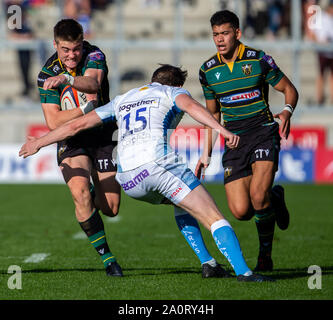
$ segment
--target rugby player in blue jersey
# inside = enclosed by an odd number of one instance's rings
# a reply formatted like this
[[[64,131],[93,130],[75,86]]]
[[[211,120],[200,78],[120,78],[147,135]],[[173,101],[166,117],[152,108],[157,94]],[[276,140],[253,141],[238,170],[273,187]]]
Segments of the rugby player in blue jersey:
[[[210,231],[218,248],[233,268],[238,281],[247,281],[256,282],[271,281],[272,279],[252,272],[245,262],[237,237],[228,221],[222,215],[213,199],[193,173],[182,160],[180,156],[174,152],[169,143],[170,135],[169,131],[175,129],[185,112],[201,123],[219,132],[225,138],[228,148],[237,149],[239,142],[239,137],[221,126],[211,114],[200,104],[191,97],[188,91],[182,88],[188,73],[179,68],[169,65],[163,65],[153,73],[151,83],[131,90],[124,94],[116,97],[107,104],[96,109],[78,119],[73,120],[57,128],[46,135],[37,139],[31,138],[22,147],[19,154],[25,158],[35,153],[41,148],[55,142],[75,136],[87,130],[116,120],[118,127],[117,172],[116,179],[122,187],[125,193],[135,199],[155,204],[171,204],[189,213]]]

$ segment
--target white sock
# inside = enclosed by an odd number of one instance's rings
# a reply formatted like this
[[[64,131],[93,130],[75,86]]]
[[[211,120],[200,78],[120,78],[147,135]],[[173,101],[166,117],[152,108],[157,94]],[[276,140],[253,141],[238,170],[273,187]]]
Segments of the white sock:
[[[217,265],[217,263],[215,259],[213,257],[212,259],[203,263],[202,266],[204,264],[208,264],[213,267],[216,267]]]

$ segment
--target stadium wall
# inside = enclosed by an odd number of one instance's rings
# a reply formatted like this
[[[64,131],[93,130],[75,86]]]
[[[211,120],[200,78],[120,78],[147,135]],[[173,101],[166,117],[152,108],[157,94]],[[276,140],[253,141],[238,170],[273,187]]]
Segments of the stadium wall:
[[[292,128],[288,141],[283,140],[281,144],[281,150],[279,162],[279,169],[276,175],[276,181],[286,183],[313,183],[317,184],[326,183],[333,183],[333,148],[329,148],[327,144],[327,133],[325,127],[300,126]],[[18,157],[18,154],[21,144],[11,143],[13,144],[0,144],[0,183],[64,183],[56,159],[56,146],[53,145],[43,149],[38,153],[26,159]],[[193,171],[203,148],[203,144],[205,133],[203,127],[181,126],[171,136],[171,144],[177,152],[179,152],[187,162]],[[223,183],[224,177],[224,171],[222,165],[222,158],[224,146],[223,137],[217,141],[214,148],[212,160],[210,165],[205,173],[205,182],[210,183]],[[38,125],[36,126],[30,126],[28,130],[28,135],[39,136],[44,134],[48,131],[45,126]]]

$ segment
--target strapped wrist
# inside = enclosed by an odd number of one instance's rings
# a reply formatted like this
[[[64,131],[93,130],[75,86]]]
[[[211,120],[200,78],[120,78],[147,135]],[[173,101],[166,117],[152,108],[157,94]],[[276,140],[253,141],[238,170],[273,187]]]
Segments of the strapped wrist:
[[[92,100],[90,101],[85,104],[81,106],[80,107],[81,110],[83,114],[86,114],[91,111],[95,108],[96,105],[97,107],[97,102],[94,100]]]
[[[284,108],[282,109],[285,110],[286,110],[292,114],[293,114],[294,110],[294,106],[293,108],[290,104],[286,104]]]
[[[66,76],[67,83],[68,85],[73,86],[74,84],[74,77],[68,74],[64,74],[65,78]]]

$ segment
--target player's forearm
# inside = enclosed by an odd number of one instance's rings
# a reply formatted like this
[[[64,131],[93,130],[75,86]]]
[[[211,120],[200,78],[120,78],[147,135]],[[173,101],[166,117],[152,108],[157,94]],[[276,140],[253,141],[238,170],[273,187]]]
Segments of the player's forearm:
[[[76,90],[89,94],[96,94],[98,91],[100,86],[98,81],[94,77],[88,76],[78,76],[74,77],[70,75],[66,74],[62,74],[62,76],[63,76],[61,81],[70,85],[76,89]]]
[[[86,93],[91,94],[97,93],[99,89],[99,84],[97,80],[89,76],[76,76],[78,77],[74,77],[74,82],[73,87],[79,91]]]
[[[192,104],[192,105],[187,111],[191,117],[200,123],[212,129],[213,132],[212,139],[208,139],[213,142],[217,137],[218,133],[222,134],[224,136],[229,132],[223,127],[221,125],[211,113],[202,106],[196,102]]]
[[[285,98],[285,102],[286,106],[288,103],[294,109],[295,109],[298,101],[298,95],[299,97],[297,90],[290,80],[285,76],[273,87],[277,90],[284,94]]]
[[[82,110],[79,108],[69,110],[59,111],[54,114],[54,116],[50,115],[48,115],[46,120],[48,126],[50,130],[53,130],[68,122],[69,121],[73,120],[83,115]]]
[[[69,138],[81,130],[72,125],[74,120],[73,120],[51,131],[47,134],[37,139],[35,143],[38,150],[44,147],[52,144]]]
[[[284,93],[285,97],[285,102],[286,106],[287,104],[291,105],[295,110],[298,101],[298,97],[299,97],[298,93],[295,87],[292,84],[286,88]]]
[[[211,157],[212,150],[214,146],[219,135],[217,131],[216,130],[212,130],[210,127],[206,126],[205,127],[205,133],[204,148],[203,153],[204,151],[204,155],[206,155],[209,157]],[[221,116],[220,112],[217,112],[212,114],[215,119],[220,123],[220,116]]]
[[[207,126],[205,126],[205,137],[203,150],[203,154],[206,156],[211,157],[212,151],[215,144],[218,136],[219,136],[219,133],[215,130],[214,130]]]

